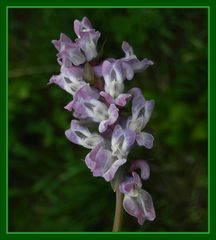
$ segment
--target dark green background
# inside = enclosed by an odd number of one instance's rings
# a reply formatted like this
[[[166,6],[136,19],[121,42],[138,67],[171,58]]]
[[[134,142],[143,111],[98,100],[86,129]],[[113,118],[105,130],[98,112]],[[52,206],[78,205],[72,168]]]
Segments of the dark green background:
[[[156,102],[154,113],[148,127],[154,133],[155,139],[154,149],[150,151],[138,147],[129,157],[147,159],[151,167],[151,178],[142,185],[153,196],[157,217],[154,222],[146,222],[143,227],[139,226],[134,218],[125,214],[123,231],[207,231],[208,220],[207,201],[207,98],[207,9],[9,9],[9,147],[9,231],[110,231],[115,207],[115,196],[110,187],[102,178],[93,178],[83,161],[87,151],[70,143],[64,136],[64,130],[70,126],[71,114],[62,108],[70,100],[70,96],[55,86],[46,85],[52,74],[57,74],[59,70],[55,57],[56,51],[50,42],[53,39],[58,39],[61,31],[74,38],[72,26],[74,19],[88,16],[95,28],[103,34],[99,46],[106,40],[104,57],[122,57],[121,42],[126,39],[134,48],[138,58],[147,57],[153,60],[155,65],[143,73],[137,74],[135,80],[130,85],[142,88],[146,98],[154,98]]]

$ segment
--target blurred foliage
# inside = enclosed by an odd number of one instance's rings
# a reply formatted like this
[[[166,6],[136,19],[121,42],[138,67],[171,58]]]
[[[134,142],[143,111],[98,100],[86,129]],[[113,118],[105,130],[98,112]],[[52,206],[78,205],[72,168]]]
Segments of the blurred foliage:
[[[148,127],[155,137],[155,145],[153,150],[147,151],[143,148],[136,148],[129,156],[134,159],[143,158],[148,160],[151,167],[151,178],[144,182],[144,188],[153,196],[157,217],[154,222],[146,222],[143,226],[139,226],[134,218],[125,213],[123,231],[207,231],[207,183],[207,102],[208,98],[207,89],[207,10],[203,9],[9,9],[9,231],[111,231],[115,203],[115,196],[109,184],[101,178],[93,178],[83,161],[87,151],[81,147],[72,144],[64,137],[64,131],[70,126],[71,114],[62,108],[71,100],[70,96],[57,87],[46,85],[51,75],[59,73],[59,67],[56,61],[56,51],[51,43],[51,39],[57,39],[62,31],[74,39],[73,20],[88,16],[95,28],[102,32],[100,47],[106,39],[104,56],[122,58],[121,43],[126,39],[134,48],[135,52],[139,58],[146,57],[153,60],[155,65],[144,72],[136,75],[136,79],[128,84],[142,88],[147,99],[155,98],[156,104],[155,109]]]

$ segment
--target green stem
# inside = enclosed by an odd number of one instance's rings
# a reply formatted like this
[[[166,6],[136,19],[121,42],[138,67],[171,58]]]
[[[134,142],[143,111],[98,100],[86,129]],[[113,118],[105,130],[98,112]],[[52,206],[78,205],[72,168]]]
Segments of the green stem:
[[[116,194],[116,206],[114,220],[112,232],[117,232],[121,231],[122,222],[123,210],[123,195],[119,190],[117,187]]]

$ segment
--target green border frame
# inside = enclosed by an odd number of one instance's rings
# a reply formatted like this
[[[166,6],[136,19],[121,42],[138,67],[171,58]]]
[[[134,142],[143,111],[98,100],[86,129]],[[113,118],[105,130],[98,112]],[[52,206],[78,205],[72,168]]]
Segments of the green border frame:
[[[139,238],[143,237],[149,239],[171,239],[175,238],[176,240],[188,237],[196,239],[216,239],[216,232],[214,228],[216,211],[213,203],[216,201],[215,195],[216,195],[213,183],[216,182],[214,171],[216,165],[214,161],[215,153],[213,146],[213,141],[215,129],[214,125],[215,119],[213,104],[216,99],[212,89],[215,87],[215,81],[213,81],[215,74],[215,68],[212,67],[215,60],[215,55],[211,54],[215,52],[215,47],[212,43],[216,42],[215,36],[216,10],[216,0],[174,0],[153,0],[132,0],[134,1],[126,0],[122,3],[121,0],[103,0],[103,2],[98,0],[82,0],[82,2],[75,0],[71,3],[67,0],[31,0],[31,2],[27,0],[0,0],[0,18],[1,16],[0,26],[1,42],[0,47],[1,57],[0,72],[1,76],[0,81],[0,95],[1,99],[0,104],[0,185],[0,239],[42,239],[69,239],[73,238],[80,239],[84,238],[95,239],[99,239],[103,236],[103,239],[115,238],[122,239],[134,237]],[[208,10],[208,232],[122,232],[118,233],[106,232],[8,232],[8,111],[7,107],[8,97],[8,15],[8,9],[13,8],[122,8],[120,7],[131,8],[207,8]]]

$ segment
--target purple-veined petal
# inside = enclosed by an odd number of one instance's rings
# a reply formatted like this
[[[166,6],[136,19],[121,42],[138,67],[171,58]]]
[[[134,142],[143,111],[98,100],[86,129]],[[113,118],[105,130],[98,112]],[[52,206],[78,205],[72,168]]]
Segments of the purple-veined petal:
[[[124,70],[126,79],[128,80],[132,80],[134,76],[134,70],[130,64],[124,61],[122,61],[122,66]]]
[[[85,100],[98,99],[100,95],[97,89],[96,89],[92,87],[91,88],[89,84],[86,84],[86,85],[79,89],[74,97],[74,100],[78,101],[81,100]]]
[[[131,94],[121,94],[115,99],[108,93],[103,91],[101,92],[100,93],[100,94],[103,98],[104,96],[105,101],[109,104],[116,104],[114,105],[122,106],[122,107],[126,105],[127,103],[127,98],[128,100],[131,96]]]
[[[98,40],[100,36],[100,32],[90,31],[88,32],[84,32],[82,36],[77,42],[80,47],[85,54],[87,61],[89,61],[96,57],[97,55],[97,50],[96,48]]]
[[[107,119],[101,121],[99,125],[99,132],[102,133],[106,131],[107,127],[113,124],[117,121],[119,115],[118,111],[120,110],[113,104],[112,103],[109,107],[108,111],[108,115]]]
[[[100,94],[105,100],[108,104],[115,104],[115,99],[108,93],[104,91],[101,91]]]
[[[123,206],[126,212],[133,216],[137,218],[139,224],[142,226],[145,220],[153,221],[155,218],[156,217],[153,203],[152,199],[149,193],[142,189],[140,189],[139,193],[136,197],[132,197],[127,194],[125,194],[123,202]]]
[[[71,123],[70,129],[66,130],[65,133],[66,137],[72,142],[76,144],[80,145],[86,148],[92,149],[102,141],[102,138],[99,134],[95,133],[91,133],[88,128],[87,128],[80,123],[80,122],[76,120],[72,120]]]
[[[153,65],[153,62],[150,60],[146,59],[146,58],[141,61],[137,59],[136,55],[134,53],[133,49],[128,43],[124,41],[122,44],[122,48],[125,53],[125,57],[121,59],[123,60],[121,61],[128,63],[130,65],[134,72],[144,71],[145,70],[151,65]]]
[[[110,181],[114,178],[115,174],[119,167],[125,163],[126,161],[126,159],[118,159],[112,156],[112,155],[111,151],[103,147],[105,146],[101,144],[98,144],[86,157],[85,161],[89,169],[92,171],[94,177],[95,176],[99,176],[103,177],[106,181]]]
[[[78,91],[76,92],[72,105],[70,105],[74,110],[74,116],[77,117],[81,119],[91,119],[92,121],[100,123],[99,126],[99,132],[103,132],[106,131],[107,127],[115,123],[118,117],[118,108],[113,104],[110,105],[109,108],[102,102],[98,100],[99,96],[100,96],[98,91],[87,84],[87,85],[83,87]]]
[[[137,218],[139,224],[141,225],[143,224],[145,220],[153,221],[155,218],[155,212],[152,199],[149,193],[142,189],[141,190],[142,185],[141,180],[139,176],[136,172],[132,172],[132,177],[128,177],[120,183],[119,187],[120,193],[121,191],[124,195],[123,206],[126,212],[133,216]]]
[[[149,178],[150,174],[150,168],[146,161],[144,160],[135,160],[137,161],[132,161],[130,168],[130,172],[131,170],[132,172],[138,169],[140,169],[141,170],[141,174],[140,175],[143,180],[145,180]]]
[[[107,60],[103,62],[102,67],[102,73],[104,78],[105,84],[105,91],[111,95],[114,98],[118,97],[123,91],[124,89],[124,84],[123,82],[125,78],[124,68],[123,70],[122,64],[120,60],[110,61]]]
[[[71,111],[72,111],[73,107],[73,100],[71,101],[65,106],[64,107],[66,110]]]
[[[80,46],[76,43],[75,43],[68,37],[64,34],[61,34],[59,40],[53,40],[52,42],[56,48],[59,52],[57,55],[58,58],[57,59],[60,65],[63,65],[67,67],[71,67],[73,65],[77,66],[85,62],[86,61],[85,57],[82,52],[81,53]]]
[[[67,67],[62,66],[61,68],[61,72],[59,75],[55,75],[50,79],[49,84],[54,83],[72,95],[73,95],[83,86],[87,84],[82,80],[83,75],[83,71],[81,68],[75,67],[65,68]]]
[[[116,125],[113,132],[111,142],[111,146],[113,154],[113,155],[118,157],[119,158],[126,158],[129,153],[130,149],[134,143],[136,138],[136,133],[128,129],[121,129],[123,128],[119,125]]]
[[[86,85],[82,87],[78,90],[74,96],[74,99],[72,105],[71,103],[71,108],[75,109],[74,110],[74,116],[81,119],[91,118],[93,114],[94,108],[98,101],[97,100],[99,97],[100,96],[98,91],[94,88],[90,87],[89,84],[86,84]]]
[[[112,156],[110,160],[106,163],[105,168],[105,174],[104,172],[103,176],[106,181],[110,181],[114,179],[115,174],[121,165],[122,166],[127,160],[125,159],[117,159],[116,157]]]
[[[142,184],[141,180],[139,176],[136,172],[132,172],[132,176],[127,177],[120,183],[119,188],[120,192],[124,194],[126,194],[130,196],[136,197],[138,195],[138,191],[141,189],[142,185]]]
[[[65,90],[65,83],[63,78],[62,75],[53,75],[50,79],[48,83],[49,84],[55,84],[59,86],[61,88]]]
[[[58,40],[52,40],[52,42],[55,47],[58,51],[60,51],[64,50],[66,44],[73,44],[72,40],[67,36],[63,33],[60,34],[60,39]]]
[[[139,132],[141,133],[137,133],[136,137],[136,141],[139,146],[144,146],[149,149],[151,149],[153,147],[154,137],[150,134],[146,132]]]
[[[124,93],[126,94],[120,94],[115,100],[115,104],[121,106],[125,106],[127,104],[127,100],[131,97],[131,94]]]
[[[77,36],[80,37],[82,33],[87,32],[93,29],[92,26],[92,25],[88,18],[86,17],[82,17],[84,18],[80,21],[76,19],[74,22],[74,30]]]
[[[80,49],[80,46],[76,43],[72,44],[66,44],[64,48],[65,49],[60,52],[59,51],[58,57],[62,59],[64,64],[65,58],[69,63],[70,61],[73,65],[77,66],[84,63],[86,60],[85,56],[83,54]]]
[[[106,105],[100,101],[96,99],[90,99],[88,100],[84,100],[76,101],[74,100],[73,102],[74,116],[79,118],[82,119],[91,119],[92,121],[100,123],[106,121],[107,123],[107,125],[109,125],[107,121],[111,121],[108,111],[107,111],[108,109]]]
[[[130,66],[132,67],[135,72],[138,72],[146,70],[148,67],[154,64],[152,61],[145,58],[146,59],[144,59],[141,61],[137,59],[131,59],[129,62]]]
[[[127,124],[127,128],[128,128],[136,132],[141,132],[148,122],[151,116],[154,106],[154,100],[145,100],[145,98],[140,94],[138,94],[142,92],[137,88],[136,88],[129,91],[133,96],[132,105],[132,117],[128,118]],[[135,94],[136,92],[137,94],[137,95]]]

